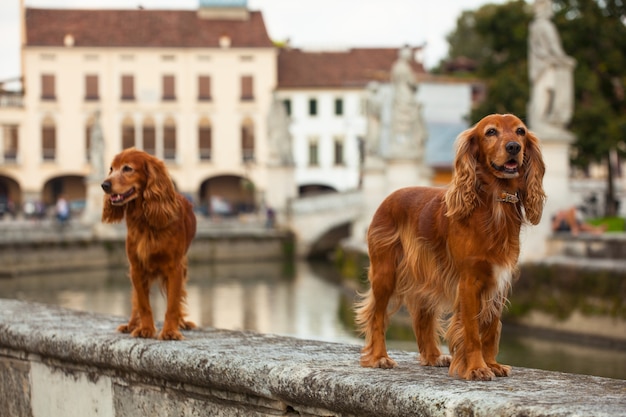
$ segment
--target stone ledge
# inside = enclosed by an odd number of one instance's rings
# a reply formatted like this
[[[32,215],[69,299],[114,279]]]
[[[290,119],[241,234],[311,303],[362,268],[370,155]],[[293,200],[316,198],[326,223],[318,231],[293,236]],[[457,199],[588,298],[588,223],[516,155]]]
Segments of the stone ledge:
[[[99,388],[88,391],[98,393],[97,401],[103,402],[102,391],[111,392],[112,404],[108,408],[99,403],[99,415],[126,416],[142,410],[155,409],[160,416],[170,407],[185,416],[218,415],[255,415],[430,416],[470,415],[477,416],[511,415],[524,416],[626,416],[626,381],[519,368],[515,368],[511,377],[488,382],[469,382],[449,377],[445,368],[419,367],[412,352],[390,352],[400,366],[392,370],[366,369],[358,365],[360,346],[318,342],[264,334],[207,329],[185,332],[186,340],[177,342],[133,339],[114,330],[125,318],[92,314],[32,303],[0,299],[0,385],[4,394],[0,400],[0,414],[15,409],[34,388],[19,390],[14,378],[2,376],[7,368],[18,374],[30,363],[30,377],[24,380],[33,383],[33,372],[55,374],[56,370],[71,376],[72,383],[97,384]],[[46,369],[37,371],[43,364]]]

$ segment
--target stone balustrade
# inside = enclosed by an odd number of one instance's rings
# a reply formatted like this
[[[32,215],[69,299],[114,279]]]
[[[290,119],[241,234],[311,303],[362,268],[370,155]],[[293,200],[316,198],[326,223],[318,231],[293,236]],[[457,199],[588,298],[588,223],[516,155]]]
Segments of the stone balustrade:
[[[37,417],[76,416],[281,416],[549,416],[626,416],[626,381],[595,377],[516,368],[510,377],[487,382],[469,382],[448,376],[446,368],[419,367],[413,353],[395,351],[391,353],[400,366],[391,370],[369,369],[359,367],[359,346],[303,340],[255,333],[207,329],[185,332],[185,341],[168,342],[138,339],[117,333],[114,328],[126,318],[99,315],[26,302],[0,299],[0,415]]]

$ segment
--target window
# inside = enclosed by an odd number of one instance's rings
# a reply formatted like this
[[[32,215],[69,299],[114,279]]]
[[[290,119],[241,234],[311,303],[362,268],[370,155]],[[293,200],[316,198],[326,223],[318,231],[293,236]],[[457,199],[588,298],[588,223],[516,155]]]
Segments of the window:
[[[148,153],[152,155],[156,155],[156,132],[154,122],[152,118],[145,118],[143,125],[142,133],[143,145],[143,150]]]
[[[241,100],[244,101],[249,101],[254,100],[253,87],[253,77],[251,76],[242,76],[241,79]]]
[[[175,122],[173,118],[169,117],[165,121],[163,129],[163,151],[164,151],[163,155],[164,159],[169,160],[176,160],[176,126]]]
[[[19,134],[18,125],[2,125],[3,133],[3,156],[5,161],[15,162],[17,161],[18,147],[18,142]]]
[[[335,115],[339,116],[343,115],[343,100],[340,98],[336,98],[334,103],[334,107]]]
[[[344,141],[342,137],[336,137],[334,143],[334,161],[335,165],[344,165]]]
[[[124,101],[131,101],[135,100],[134,89],[134,75],[122,75],[122,86],[121,99]]]
[[[286,99],[282,101],[285,107],[286,112],[288,116],[291,116],[291,101],[290,99]]]
[[[164,75],[162,79],[162,83],[163,93],[162,100],[166,101],[176,100],[175,87],[175,79],[173,75]]]
[[[211,101],[211,76],[201,75],[198,78],[198,100],[203,101]]]
[[[46,117],[42,124],[42,159],[45,161],[54,161],[56,156],[56,127],[54,122],[51,117]]]
[[[200,121],[198,129],[198,143],[200,159],[206,161],[211,160],[212,154],[212,131],[211,124],[208,118],[205,117]]]
[[[254,131],[254,127],[253,123],[251,119],[246,119],[242,124],[241,133],[241,137],[242,157],[244,162],[254,161],[254,148],[255,144]]]
[[[98,77],[97,75],[85,75],[85,101],[95,101],[99,100]]]
[[[42,89],[41,100],[56,100],[55,89],[55,76],[50,74],[43,74],[41,78],[42,82]]]
[[[313,98],[311,99],[309,99],[309,115],[314,116],[318,115],[317,114],[317,100]]]
[[[317,166],[319,165],[318,154],[318,140],[316,139],[311,139],[309,142],[309,165],[312,166]]]
[[[135,141],[135,128],[133,119],[128,116],[123,120],[122,127],[122,149],[132,148],[136,146]]]

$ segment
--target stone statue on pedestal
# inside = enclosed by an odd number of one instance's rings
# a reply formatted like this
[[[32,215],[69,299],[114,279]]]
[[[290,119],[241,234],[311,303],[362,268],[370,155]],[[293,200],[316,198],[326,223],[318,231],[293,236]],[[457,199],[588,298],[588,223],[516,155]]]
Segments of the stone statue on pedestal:
[[[268,116],[268,133],[269,153],[268,164],[274,166],[289,166],[293,165],[292,138],[289,131],[290,119],[288,115],[283,102],[277,97],[276,93],[274,93],[272,102]]]
[[[528,121],[531,129],[553,135],[566,132],[566,128],[572,117],[574,105],[573,82],[574,59],[566,55],[562,48],[559,35],[554,24],[550,19],[553,15],[552,0],[536,0],[534,4],[535,16],[529,27],[529,75],[531,87],[530,101],[528,111]]]
[[[423,159],[426,135],[426,131],[421,112],[421,105],[417,102],[416,95],[418,86],[412,69],[410,65],[411,51],[407,46],[400,50],[398,59],[393,65],[391,71],[391,81],[393,92],[392,104],[390,157],[416,159]]]
[[[378,82],[374,81],[370,81],[367,86],[366,114],[367,124],[366,139],[365,139],[367,155],[374,156],[380,155],[381,118],[382,114],[382,103],[379,91],[380,86]]]

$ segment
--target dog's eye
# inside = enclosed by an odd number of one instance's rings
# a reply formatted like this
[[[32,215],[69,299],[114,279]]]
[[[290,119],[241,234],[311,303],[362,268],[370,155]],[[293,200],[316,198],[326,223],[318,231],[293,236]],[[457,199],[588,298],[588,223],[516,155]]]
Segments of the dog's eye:
[[[485,133],[486,136],[493,136],[497,135],[497,130],[494,128],[489,128]]]
[[[113,168],[111,165],[109,172],[110,174],[111,172],[112,174]]]
[[[524,128],[520,127],[516,129],[516,134],[522,136],[524,136],[526,134],[526,130]]]
[[[129,166],[129,165],[125,165],[122,167],[122,171],[125,172],[130,172],[132,171],[132,167]]]

